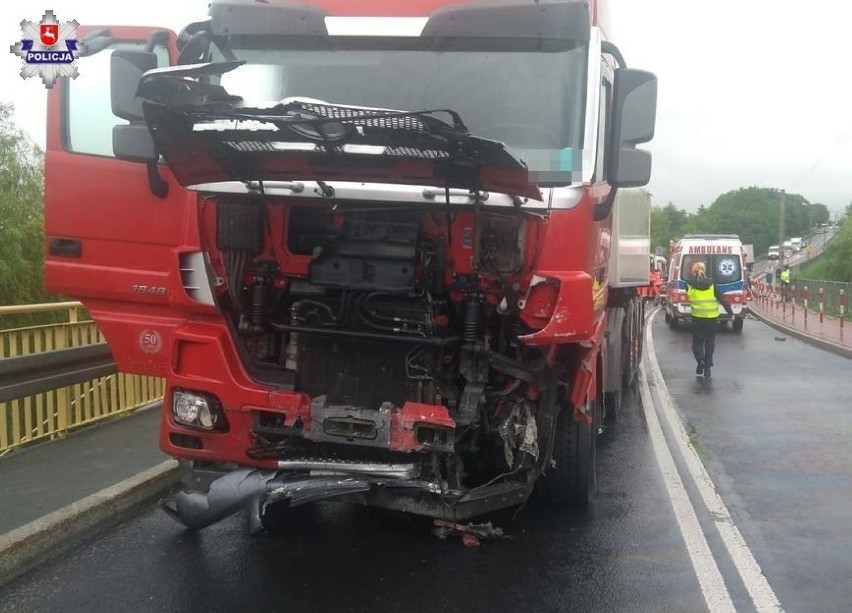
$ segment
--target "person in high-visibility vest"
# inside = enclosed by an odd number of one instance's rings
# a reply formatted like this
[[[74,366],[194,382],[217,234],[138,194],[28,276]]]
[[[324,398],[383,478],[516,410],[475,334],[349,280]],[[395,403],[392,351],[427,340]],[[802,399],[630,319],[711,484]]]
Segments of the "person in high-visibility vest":
[[[785,265],[783,269],[778,276],[779,280],[782,290],[782,296],[784,301],[789,301],[789,290],[791,275],[790,270],[788,265]]]
[[[719,291],[712,279],[707,276],[705,263],[699,261],[692,265],[692,277],[687,282],[687,297],[691,310],[692,348],[697,364],[696,374],[710,377],[715,347],[715,336],[718,322],[719,312],[718,305],[721,304],[727,313],[733,317],[732,308]]]

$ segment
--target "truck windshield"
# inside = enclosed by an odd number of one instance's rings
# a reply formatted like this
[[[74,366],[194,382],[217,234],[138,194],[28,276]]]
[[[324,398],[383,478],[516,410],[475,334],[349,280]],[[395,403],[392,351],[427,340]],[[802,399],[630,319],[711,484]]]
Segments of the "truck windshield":
[[[276,41],[270,48],[268,38],[246,37],[231,47],[237,58],[248,63],[222,77],[221,83],[230,93],[242,96],[248,104],[259,105],[293,97],[307,97],[331,103],[411,111],[431,109],[450,109],[459,113],[473,135],[503,142],[521,157],[524,151],[582,149],[587,43],[509,41],[505,45],[493,40],[451,45],[440,50],[421,48],[424,42],[358,37],[341,43],[338,39],[322,39],[323,49],[296,47]]]

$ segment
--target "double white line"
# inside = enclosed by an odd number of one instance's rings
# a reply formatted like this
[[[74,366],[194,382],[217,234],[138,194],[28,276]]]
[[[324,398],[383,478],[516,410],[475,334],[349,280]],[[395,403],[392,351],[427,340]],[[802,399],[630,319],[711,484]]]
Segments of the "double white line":
[[[689,498],[660,424],[661,418],[674,434],[674,445],[685,463],[688,478],[692,480],[758,612],[780,612],[784,610],[733,520],[696,452],[677,414],[672,400],[668,392],[655,356],[652,329],[654,312],[647,318],[645,331],[646,349],[640,379],[640,393],[643,411],[648,424],[653,449],[664,480],[669,497],[707,606],[711,612],[736,611],[731,597],[697,517],[695,508]],[[654,404],[648,381],[654,380],[660,402]]]

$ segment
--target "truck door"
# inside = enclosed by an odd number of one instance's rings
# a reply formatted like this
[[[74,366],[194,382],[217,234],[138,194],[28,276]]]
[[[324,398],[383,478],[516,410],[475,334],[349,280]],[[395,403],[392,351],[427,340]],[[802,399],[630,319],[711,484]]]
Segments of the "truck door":
[[[167,278],[173,266],[174,248],[184,241],[184,223],[189,197],[172,179],[166,167],[161,165],[160,174],[170,185],[169,194],[162,198],[153,195],[149,188],[145,165],[115,159],[112,148],[112,127],[125,121],[112,114],[110,96],[110,62],[112,53],[118,49],[145,49],[147,41],[163,67],[175,56],[175,33],[144,27],[80,27],[78,37],[85,40],[86,34],[100,30],[102,35],[92,40],[104,48],[76,61],[80,75],[75,79],[61,78],[48,93],[47,144],[45,158],[45,225],[46,243],[45,284],[49,291],[81,299],[90,307],[116,309],[118,303],[135,302],[153,305],[166,304],[168,300]]]

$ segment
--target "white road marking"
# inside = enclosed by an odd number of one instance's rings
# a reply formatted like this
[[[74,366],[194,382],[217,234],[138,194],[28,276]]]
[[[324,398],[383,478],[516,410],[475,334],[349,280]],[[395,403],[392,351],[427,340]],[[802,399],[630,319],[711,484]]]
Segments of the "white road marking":
[[[643,412],[649,427],[649,432],[656,460],[663,476],[666,489],[705,601],[711,612],[733,612],[735,609],[729,593],[701,528],[695,511],[689,499],[671,453],[667,445],[655,411],[648,383],[643,371],[640,377],[640,393]]]
[[[686,431],[676,411],[674,402],[669,394],[656,358],[652,332],[652,323],[656,310],[649,315],[646,324],[646,350],[645,354],[663,406],[652,405],[673,432],[677,447],[687,467],[689,475],[699,491],[700,496],[711,516],[725,546],[758,612],[777,613],[783,611],[781,604],[737,527],[692,444]],[[642,379],[643,386],[647,386],[647,380]],[[645,402],[643,395],[643,411]],[[648,392],[650,402],[650,389]]]

